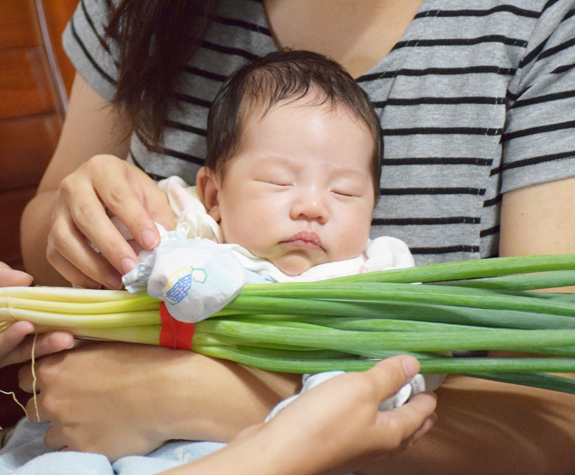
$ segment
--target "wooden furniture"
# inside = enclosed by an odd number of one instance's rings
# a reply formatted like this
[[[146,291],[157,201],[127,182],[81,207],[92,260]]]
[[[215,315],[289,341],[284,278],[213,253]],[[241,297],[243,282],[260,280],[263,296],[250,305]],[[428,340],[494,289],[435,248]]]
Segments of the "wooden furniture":
[[[0,215],[2,222],[0,229],[0,260],[18,268],[22,267],[19,240],[19,222],[23,208],[32,197],[57,144],[67,104],[67,98],[74,75],[74,68],[65,55],[61,45],[61,34],[79,0],[1,0],[0,5]]]
[[[34,196],[37,186],[57,144],[67,104],[67,99],[75,72],[61,47],[61,34],[79,0],[0,0],[0,219],[0,260],[16,268],[22,268],[19,237],[20,216],[27,202]],[[0,426],[5,427],[15,423],[23,414],[9,396],[0,394]],[[29,396],[16,390],[17,366],[0,369],[0,389],[7,391],[16,391],[20,401],[25,402]]]

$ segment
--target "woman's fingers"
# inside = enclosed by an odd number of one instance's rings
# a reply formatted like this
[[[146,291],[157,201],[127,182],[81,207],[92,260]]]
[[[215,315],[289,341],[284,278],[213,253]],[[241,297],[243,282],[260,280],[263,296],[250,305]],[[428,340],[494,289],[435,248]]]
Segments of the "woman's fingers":
[[[435,423],[438,419],[438,416],[433,412],[424,422],[412,435],[408,440],[408,442],[404,448],[407,448],[416,442],[422,437],[430,430],[432,429]]]
[[[411,445],[431,429],[436,419],[434,412],[436,405],[436,397],[434,393],[428,392],[418,394],[406,404],[391,411],[380,412],[376,415],[378,419],[375,428],[375,439],[385,440],[390,442],[390,434],[395,435],[391,441],[391,445],[397,448],[406,448]]]
[[[34,379],[32,373],[31,365],[28,364],[21,367],[18,373],[19,387],[24,391],[28,393],[33,393],[33,383]]]
[[[48,355],[73,348],[76,344],[73,335],[67,332],[61,331],[56,331],[38,336],[35,343],[33,341],[27,342],[28,347],[27,349],[25,345],[22,352],[26,359],[21,361],[26,361],[30,359],[32,347],[34,347],[34,355],[35,359],[38,359]],[[25,351],[28,349],[31,351]]]
[[[53,267],[70,283],[83,288],[92,289],[100,289],[105,286],[112,289],[118,288],[115,284],[116,280],[114,276],[118,273],[114,269],[114,274],[109,275],[103,274],[102,280],[108,284],[106,285],[102,284],[99,280],[94,280],[82,272],[54,248],[52,248],[49,243],[48,250],[48,260]],[[71,259],[73,254],[68,254]]]
[[[41,396],[38,388],[36,391],[36,397],[30,397],[25,405],[26,413],[28,420],[35,423],[46,423],[51,421],[48,415],[42,412],[42,407],[40,401]]]
[[[150,186],[142,200],[146,208],[153,220],[161,225],[168,230],[175,230],[176,218],[165,193],[154,183],[154,187]],[[150,180],[149,177],[139,170],[136,170],[145,175],[145,179]]]
[[[108,205],[101,197],[102,190],[109,189],[118,195],[117,188],[123,188],[122,195],[130,193],[127,182],[111,178],[119,173],[115,170],[109,170],[110,178],[102,183],[102,178],[90,175],[92,168],[87,167],[69,176],[62,181],[59,191],[59,203],[54,213],[50,240],[55,250],[63,256],[73,265],[89,277],[107,286],[117,287],[119,283],[119,273],[126,271],[122,267],[122,263],[131,262],[133,267],[138,261],[137,255],[111,221],[107,211]],[[97,248],[102,255],[98,255],[90,245],[90,243]]]
[[[18,346],[26,336],[34,330],[34,326],[28,322],[17,322],[6,330],[0,333],[0,368],[12,364],[16,362],[15,352]]]
[[[363,374],[368,378],[376,391],[376,397],[382,401],[392,396],[412,378],[419,372],[419,362],[413,357],[405,355],[401,355],[381,361]]]
[[[155,222],[163,224],[170,230],[174,225],[174,216],[171,210],[166,196],[151,178],[134,166],[115,157],[103,155],[94,157],[86,164],[86,168],[92,178],[92,182],[100,200],[106,208],[123,223],[134,238],[142,248],[150,250],[154,248],[159,244],[160,238]],[[122,267],[122,262],[114,260],[113,251],[107,241],[98,242],[94,241],[96,245],[100,244],[99,249],[117,269],[123,272],[130,270]],[[90,224],[84,219],[75,219],[81,231],[87,235],[87,229],[83,228],[81,224]],[[102,170],[115,169],[115,173],[102,173]]]
[[[1,362],[0,367],[6,366],[10,364],[16,364],[30,361],[32,357],[32,348],[34,348],[34,358],[38,358],[65,350],[70,349],[75,346],[75,340],[71,334],[61,331],[48,333],[37,337],[34,343],[34,337],[30,336],[22,337],[18,343],[5,357]],[[27,335],[34,329],[33,325],[28,322],[17,322],[4,332],[0,334],[0,346],[2,343],[2,338],[3,334],[10,334],[12,329],[19,326],[32,327],[26,334]]]
[[[434,393],[426,392],[415,395],[407,404],[393,410],[377,413],[377,422],[374,427],[376,439],[380,438],[389,441],[398,448],[412,443],[420,437],[431,428],[435,419],[434,412],[436,405],[436,397]],[[365,373],[377,391],[376,398],[382,401],[396,393],[399,389],[419,372],[419,362],[411,356],[398,356],[379,363]],[[390,440],[390,434],[395,436]]]
[[[64,212],[60,214],[54,223],[48,238],[47,257],[51,265],[65,278],[72,284],[87,288],[99,288],[103,285],[110,288],[120,288],[121,283],[119,274],[110,264],[89,245],[85,237],[76,227],[68,213]]]
[[[101,284],[110,288],[121,288],[121,275],[130,271],[139,261],[135,251],[118,230],[110,218],[110,214],[115,215],[127,228],[141,247],[150,250],[158,244],[160,239],[155,220],[170,229],[174,226],[174,218],[165,195],[149,177],[132,165],[111,155],[99,155],[91,159],[62,181],[58,193],[58,200],[52,216],[52,225],[48,242],[48,261],[72,283],[83,286],[95,287]],[[101,254],[95,252],[91,245],[95,246]]]
[[[34,336],[29,334],[34,331],[34,325],[29,322],[20,321],[15,323],[6,330],[0,333],[0,368],[8,365],[22,363],[31,360],[32,356],[32,349],[34,349],[34,357],[39,358],[54,353],[69,349],[74,346],[74,339],[72,335],[66,332],[56,332],[48,333],[37,337],[34,343]]]
[[[101,189],[100,196],[107,207],[126,227],[142,248],[150,250],[154,248],[159,244],[160,238],[155,222],[165,223],[170,230],[173,226],[174,216],[169,206],[167,198],[153,180],[140,170],[127,163],[123,163],[123,176],[117,178],[116,182],[109,183]],[[130,186],[121,186],[124,181]]]
[[[53,425],[51,425],[46,431],[44,435],[44,442],[47,447],[52,451],[60,451],[69,450],[67,444],[67,439],[64,435],[63,432]]]
[[[11,269],[6,263],[0,262],[0,286],[6,287],[9,286],[28,286],[32,283],[33,279],[30,275],[24,272],[19,271]]]

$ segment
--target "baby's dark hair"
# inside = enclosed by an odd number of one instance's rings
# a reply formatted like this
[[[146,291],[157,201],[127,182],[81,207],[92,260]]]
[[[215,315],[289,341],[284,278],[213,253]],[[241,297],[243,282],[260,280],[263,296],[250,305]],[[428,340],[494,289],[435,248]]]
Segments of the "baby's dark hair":
[[[382,144],[381,132],[378,118],[366,94],[348,73],[336,62],[314,52],[289,50],[269,54],[244,66],[227,79],[215,99],[209,112],[208,121],[206,166],[223,178],[226,163],[235,155],[240,147],[242,128],[247,117],[256,110],[264,116],[273,106],[282,101],[294,102],[313,92],[316,102],[310,104],[319,105],[327,104],[333,108],[344,106],[372,133],[374,144],[371,168],[375,198],[379,197],[381,168]]]

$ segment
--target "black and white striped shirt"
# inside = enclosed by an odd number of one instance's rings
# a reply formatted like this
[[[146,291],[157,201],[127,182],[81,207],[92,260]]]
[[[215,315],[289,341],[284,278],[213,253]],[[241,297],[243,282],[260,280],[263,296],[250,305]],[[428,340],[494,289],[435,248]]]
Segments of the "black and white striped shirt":
[[[473,259],[498,255],[499,211],[503,192],[575,175],[575,0],[511,0],[507,1],[425,0],[405,34],[388,56],[356,81],[367,91],[379,114],[384,137],[384,158],[380,200],[374,214],[372,236],[389,235],[403,239],[410,247],[418,264]],[[170,114],[164,149],[160,152],[150,150],[134,135],[129,159],[155,178],[179,175],[192,184],[205,156],[206,120],[210,104],[225,78],[248,61],[276,50],[260,0],[225,0],[198,53],[182,75],[177,93],[183,108]],[[81,75],[104,99],[114,96],[117,71],[113,45],[104,39],[103,28],[107,13],[107,0],[82,0],[64,35],[64,46]]]

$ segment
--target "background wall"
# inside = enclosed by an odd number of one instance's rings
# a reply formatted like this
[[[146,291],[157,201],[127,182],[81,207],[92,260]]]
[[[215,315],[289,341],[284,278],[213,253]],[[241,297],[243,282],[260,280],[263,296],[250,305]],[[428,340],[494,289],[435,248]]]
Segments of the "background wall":
[[[0,260],[16,268],[22,268],[19,239],[19,220],[26,203],[34,196],[37,186],[57,144],[67,105],[67,99],[75,72],[61,47],[61,35],[79,0],[0,0]],[[15,423],[23,414],[10,396],[0,394],[0,426],[5,427]],[[0,370],[0,389],[7,391],[15,390],[18,367],[13,366]],[[20,402],[25,402],[29,396],[17,391]]]
[[[22,266],[19,245],[19,222],[23,208],[32,197],[56,146],[67,106],[67,99],[74,76],[74,69],[61,47],[61,34],[79,0],[0,0],[0,246],[0,260],[18,268]]]

